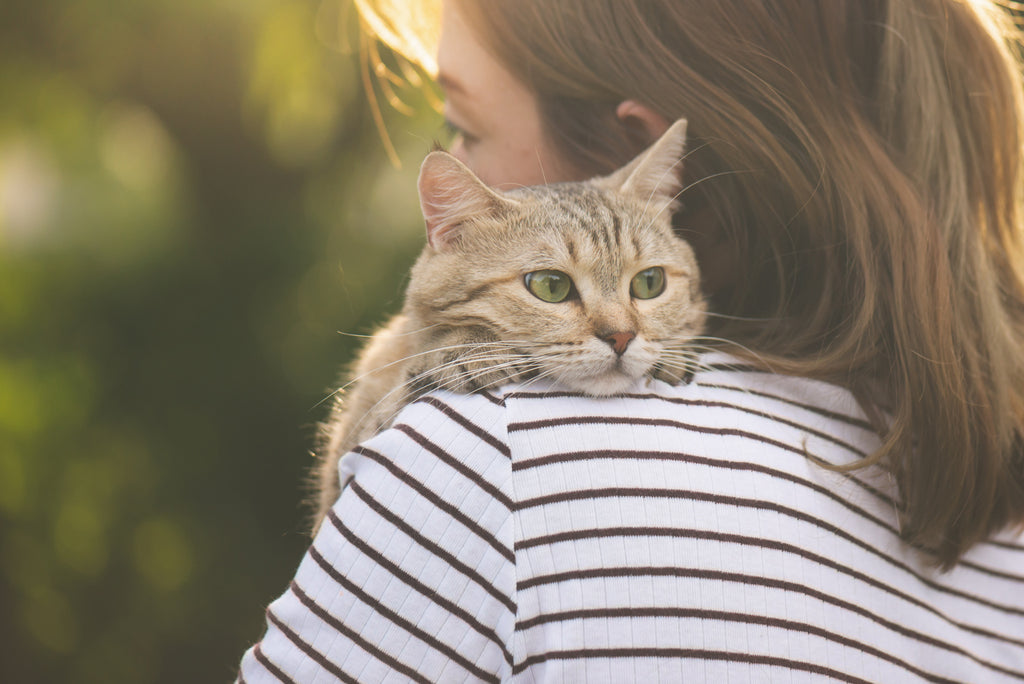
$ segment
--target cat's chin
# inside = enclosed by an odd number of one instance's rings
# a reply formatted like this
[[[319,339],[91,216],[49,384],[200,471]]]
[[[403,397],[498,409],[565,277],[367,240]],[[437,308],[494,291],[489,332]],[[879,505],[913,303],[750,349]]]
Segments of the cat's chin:
[[[639,379],[618,371],[610,371],[599,375],[582,378],[560,378],[560,382],[574,390],[593,396],[603,397],[622,393],[634,387]]]

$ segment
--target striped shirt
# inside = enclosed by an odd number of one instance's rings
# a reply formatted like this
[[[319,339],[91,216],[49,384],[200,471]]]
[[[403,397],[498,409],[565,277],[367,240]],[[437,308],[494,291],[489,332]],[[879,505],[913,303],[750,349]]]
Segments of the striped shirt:
[[[877,467],[841,473],[814,463],[852,464],[880,445],[849,391],[825,383],[755,371],[714,355],[687,386],[645,382],[623,396],[597,399],[539,384],[474,395],[432,394],[405,408],[394,425],[341,460],[344,491],[303,560],[288,590],[267,609],[267,632],[243,658],[239,682],[683,681],[1024,682],[1024,536],[1009,531],[977,546],[950,572],[940,573],[899,540],[891,480]]]

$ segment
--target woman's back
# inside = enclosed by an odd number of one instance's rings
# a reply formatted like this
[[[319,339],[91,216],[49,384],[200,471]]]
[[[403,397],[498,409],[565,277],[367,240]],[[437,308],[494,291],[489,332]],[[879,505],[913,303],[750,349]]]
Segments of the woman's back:
[[[769,677],[772,665],[849,680],[904,681],[910,672],[927,679],[994,681],[1000,673],[1024,679],[1024,546],[1020,540],[978,545],[950,574],[935,573],[899,539],[890,480],[877,469],[841,474],[814,464],[848,465],[870,454],[880,442],[849,393],[832,385],[717,364],[706,358],[711,367],[687,387],[654,386],[651,393],[607,403],[577,396],[556,400],[530,390],[506,395],[516,512],[517,651],[559,680],[585,668],[585,680],[638,681],[649,676],[666,681],[701,672],[706,679]],[[654,658],[620,659],[640,649]]]
[[[843,474],[816,464],[849,465],[880,443],[849,392],[828,384],[745,368],[728,356],[709,356],[690,384],[676,387],[653,382],[619,398],[599,399],[539,386],[511,387],[491,395],[432,395],[416,403],[386,432],[345,458],[352,479],[310,551],[290,592],[270,607],[270,630],[242,671],[249,682],[269,664],[296,680],[310,680],[316,667],[373,682],[396,672],[425,681],[513,678],[567,681],[755,680],[805,673],[849,681],[1010,681],[1024,679],[1024,538],[1007,536],[975,546],[949,573],[940,573],[899,540],[890,479],[874,468]]]

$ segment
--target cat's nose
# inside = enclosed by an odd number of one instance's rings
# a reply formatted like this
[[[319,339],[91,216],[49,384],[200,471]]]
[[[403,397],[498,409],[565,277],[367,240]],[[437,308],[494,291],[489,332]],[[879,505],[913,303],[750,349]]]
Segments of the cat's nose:
[[[602,337],[602,339],[609,344],[616,353],[621,356],[626,350],[631,340],[635,338],[635,333],[631,332],[616,332]]]

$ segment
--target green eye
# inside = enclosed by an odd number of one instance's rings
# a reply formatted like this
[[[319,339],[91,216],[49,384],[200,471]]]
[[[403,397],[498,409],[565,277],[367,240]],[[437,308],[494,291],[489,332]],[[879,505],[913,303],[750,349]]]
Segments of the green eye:
[[[572,292],[573,286],[571,278],[567,275],[561,272],[553,270],[541,270],[525,274],[524,280],[526,287],[537,297],[545,302],[556,303],[566,300]]]
[[[637,274],[631,281],[630,289],[632,296],[638,299],[651,299],[656,297],[664,291],[665,283],[665,275],[662,267],[653,267],[644,270]]]

